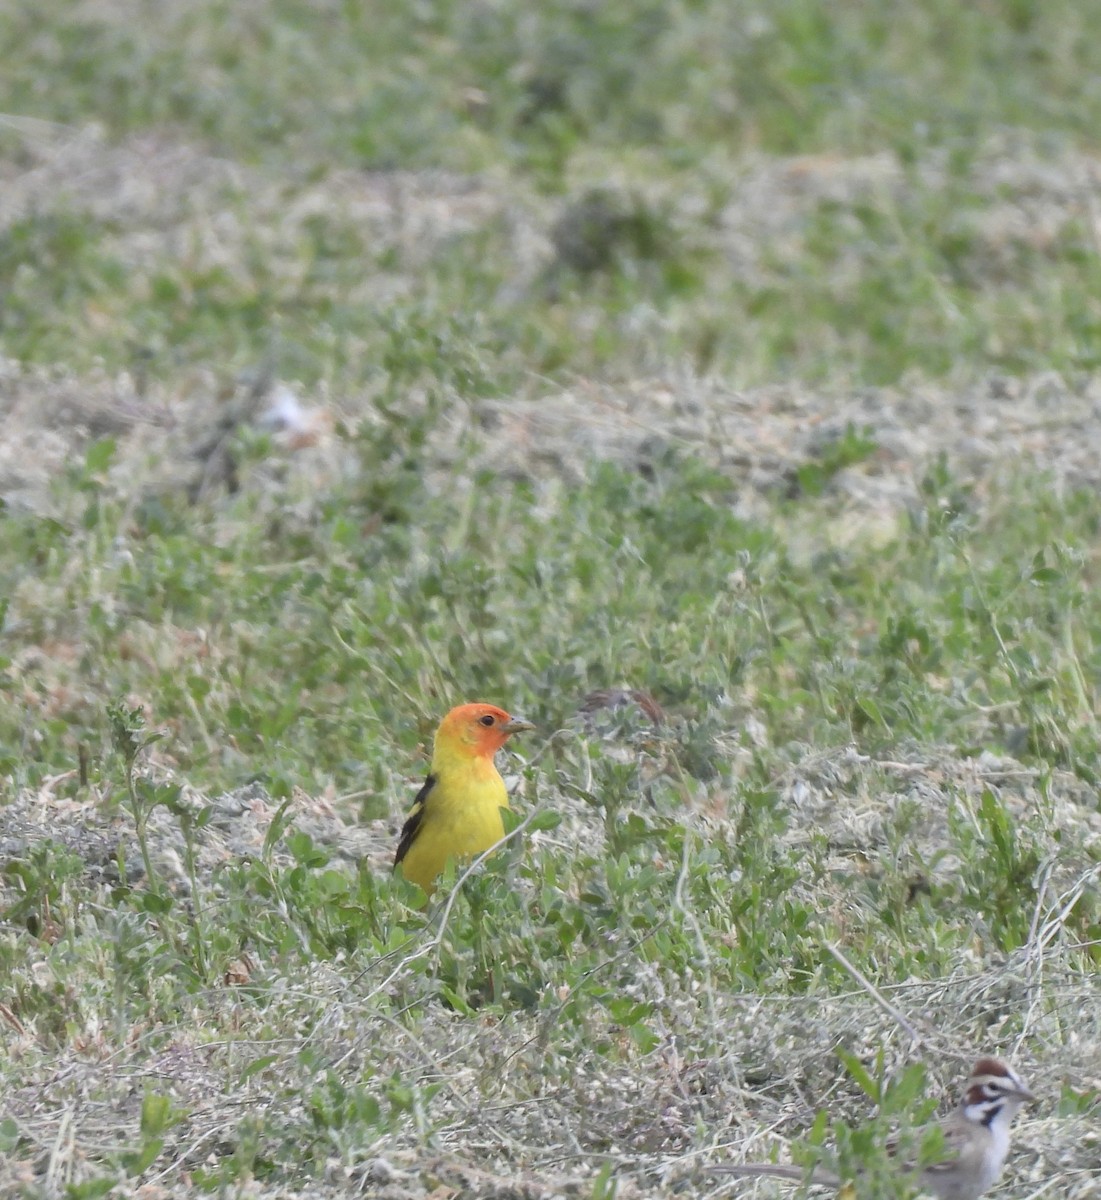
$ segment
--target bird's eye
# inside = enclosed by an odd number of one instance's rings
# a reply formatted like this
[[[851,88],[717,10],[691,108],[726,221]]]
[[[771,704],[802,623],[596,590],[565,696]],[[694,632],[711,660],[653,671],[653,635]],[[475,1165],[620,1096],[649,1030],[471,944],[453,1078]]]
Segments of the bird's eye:
[[[486,727],[491,727],[496,723],[494,716],[487,714],[479,718],[479,723]]]

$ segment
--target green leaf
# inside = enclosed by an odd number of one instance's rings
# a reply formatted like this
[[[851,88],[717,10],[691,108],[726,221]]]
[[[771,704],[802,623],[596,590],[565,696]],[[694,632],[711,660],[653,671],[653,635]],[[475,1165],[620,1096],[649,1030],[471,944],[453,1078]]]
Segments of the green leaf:
[[[293,802],[293,797],[288,796],[280,805],[273,816],[264,840],[262,855],[265,860],[269,859],[274,848],[282,837],[289,824],[291,819],[289,811]]]
[[[857,697],[855,703],[857,709],[873,722],[878,725],[885,731],[889,732],[889,728],[876,701],[870,696],[865,694]]]
[[[1009,815],[991,788],[984,788],[980,801],[980,817],[993,843],[999,859],[1003,865],[1010,866],[1015,860],[1015,839],[1012,824]]]
[[[102,1177],[95,1179],[67,1185],[64,1193],[66,1200],[98,1200],[116,1190],[119,1185],[117,1180],[111,1178]]]
[[[143,1099],[140,1122],[141,1133],[147,1137],[155,1137],[164,1133],[171,1123],[170,1119],[173,1109],[171,1101],[167,1096],[155,1093],[147,1093]]]
[[[824,1109],[820,1109],[816,1114],[815,1119],[805,1139],[808,1145],[821,1146],[830,1132],[830,1121],[828,1112]]]
[[[315,845],[310,835],[302,831],[295,831],[286,837],[286,843],[289,851],[300,865],[309,869],[315,869],[325,866],[328,862],[330,857],[327,851]]]
[[[527,827],[529,831],[548,831],[558,828],[562,821],[562,814],[554,810],[544,809],[537,812],[531,819]]]
[[[258,1057],[250,1062],[243,1068],[238,1077],[238,1082],[243,1083],[253,1076],[262,1072],[274,1063],[280,1061],[280,1055],[272,1054]]]
[[[9,1154],[14,1152],[20,1140],[19,1127],[13,1118],[5,1117],[0,1120],[0,1153]]]
[[[122,1161],[127,1173],[132,1176],[139,1175],[155,1162],[163,1147],[163,1139],[158,1137],[145,1140],[140,1151],[135,1153],[123,1155]]]
[[[837,1056],[845,1067],[848,1073],[869,1098],[878,1103],[880,1102],[881,1090],[878,1082],[868,1071],[857,1057],[851,1053],[841,1048],[837,1048],[836,1052]]]
[[[117,452],[117,441],[111,437],[106,437],[91,443],[86,450],[85,459],[85,469],[89,475],[101,474],[109,468]]]
[[[882,1103],[882,1111],[887,1114],[899,1113],[908,1110],[923,1093],[925,1078],[925,1072],[922,1063],[914,1063],[906,1067],[898,1077],[889,1084],[884,1093]]]
[[[152,916],[163,916],[173,909],[175,902],[173,897],[167,893],[147,890],[136,894],[135,904],[140,910]]]

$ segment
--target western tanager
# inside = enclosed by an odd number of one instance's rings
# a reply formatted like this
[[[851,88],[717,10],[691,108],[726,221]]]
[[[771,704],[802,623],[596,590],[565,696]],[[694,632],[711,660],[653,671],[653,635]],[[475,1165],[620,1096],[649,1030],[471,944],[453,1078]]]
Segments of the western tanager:
[[[507,791],[493,759],[512,734],[535,728],[531,723],[513,717],[496,706],[472,702],[452,709],[443,719],[436,732],[429,772],[403,827],[394,865],[402,865],[404,877],[431,894],[436,877],[443,871],[449,859],[470,859],[487,850],[505,835],[500,809],[509,807]]]

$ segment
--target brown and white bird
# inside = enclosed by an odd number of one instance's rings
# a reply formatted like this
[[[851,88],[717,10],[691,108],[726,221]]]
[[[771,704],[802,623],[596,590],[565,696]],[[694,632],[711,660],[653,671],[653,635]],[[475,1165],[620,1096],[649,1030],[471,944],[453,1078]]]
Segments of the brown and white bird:
[[[1036,1099],[1018,1074],[1006,1062],[986,1056],[976,1063],[967,1081],[959,1108],[938,1125],[943,1134],[944,1158],[920,1169],[913,1162],[901,1164],[900,1174],[912,1175],[916,1186],[941,1200],[977,1200],[991,1188],[1000,1175],[1009,1152],[1011,1123],[1018,1110]],[[838,1188],[842,1181],[837,1176],[816,1168],[809,1173],[804,1168],[766,1163],[717,1165],[713,1171],[743,1176],[770,1176]]]

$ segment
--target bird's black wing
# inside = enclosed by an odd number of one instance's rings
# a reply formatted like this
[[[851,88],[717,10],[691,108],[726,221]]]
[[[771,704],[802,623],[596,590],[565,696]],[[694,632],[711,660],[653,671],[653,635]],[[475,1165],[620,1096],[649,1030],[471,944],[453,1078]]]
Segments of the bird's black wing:
[[[430,792],[437,782],[435,774],[429,774],[416,797],[412,808],[403,826],[394,862],[395,867],[400,864],[415,840],[423,824],[425,804]]]

